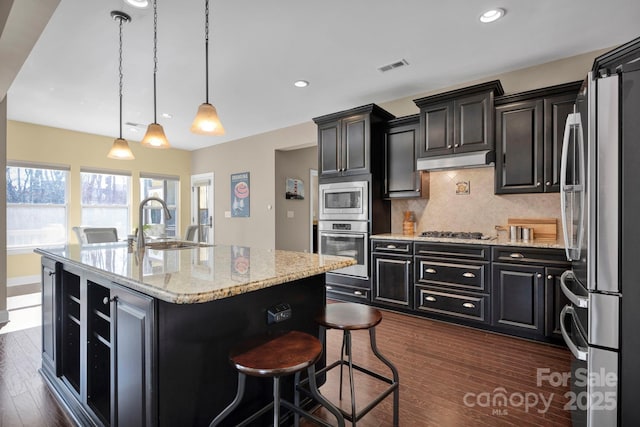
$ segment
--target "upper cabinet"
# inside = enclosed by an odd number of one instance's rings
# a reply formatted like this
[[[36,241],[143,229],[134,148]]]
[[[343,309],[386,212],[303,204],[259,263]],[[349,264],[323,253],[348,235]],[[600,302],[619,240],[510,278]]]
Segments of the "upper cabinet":
[[[497,80],[477,85],[414,100],[415,104],[420,108],[420,132],[418,148],[418,157],[420,158],[488,150],[493,150],[494,121],[494,97],[504,94],[500,81]]]
[[[387,121],[393,119],[393,115],[374,104],[364,106],[341,112],[319,117],[313,119],[318,128],[319,177],[324,178],[365,174],[372,172],[372,162],[375,170],[376,151],[382,151],[383,132]]]
[[[495,194],[559,192],[560,160],[562,149],[564,127],[567,116],[573,111],[573,107],[581,82],[575,82],[542,89],[496,98],[495,118],[496,128],[495,134],[496,146]]]
[[[389,121],[384,140],[384,197],[389,199],[408,198],[427,198],[429,194],[429,173],[416,170],[416,163],[418,146],[419,124],[419,115],[415,114]]]

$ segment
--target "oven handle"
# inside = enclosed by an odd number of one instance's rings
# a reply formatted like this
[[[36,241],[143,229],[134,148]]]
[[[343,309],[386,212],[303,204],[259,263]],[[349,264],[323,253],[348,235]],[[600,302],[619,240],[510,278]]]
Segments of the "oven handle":
[[[569,278],[572,280],[575,280],[575,276],[572,270],[567,270],[561,275],[560,280],[560,286],[563,293],[572,303],[578,307],[583,308],[589,308],[589,301],[588,297],[581,296],[577,295],[570,290],[566,284],[566,279]]]
[[[365,238],[365,234],[360,234],[340,233],[328,233],[320,232],[321,236],[323,236],[337,238],[351,237],[359,239],[363,239]]]
[[[583,361],[587,361],[588,357],[588,350],[575,344],[571,339],[568,334],[565,327],[565,318],[568,314],[572,317],[572,321],[575,325],[574,315],[575,317],[575,309],[571,306],[567,304],[562,310],[560,314],[560,327],[563,339],[572,353],[576,359]]]

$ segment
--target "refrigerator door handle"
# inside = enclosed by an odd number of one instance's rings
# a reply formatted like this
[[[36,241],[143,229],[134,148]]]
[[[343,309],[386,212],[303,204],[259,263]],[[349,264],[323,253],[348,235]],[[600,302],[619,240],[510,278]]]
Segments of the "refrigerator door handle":
[[[569,142],[571,131],[576,125],[576,120],[580,120],[579,114],[574,112],[568,115],[565,123],[565,127],[563,136],[563,140],[561,160],[560,181],[561,209],[561,216],[565,249],[568,260],[571,261],[571,250],[572,244],[569,240],[569,233],[568,229],[569,221],[566,203],[566,195],[567,191],[570,187],[567,184],[567,166],[569,151]]]
[[[571,320],[575,325],[574,314],[575,316],[575,311],[573,307],[567,304],[562,310],[560,314],[560,327],[563,338],[569,349],[575,358],[582,361],[587,361],[588,357],[588,348],[581,347],[573,342],[568,333],[565,326],[565,320],[566,316],[571,316]]]
[[[567,270],[561,275],[560,280],[560,286],[563,293],[572,303],[578,307],[583,308],[589,308],[589,301],[588,297],[577,295],[568,288],[567,283],[567,279],[574,280],[575,278],[573,271]]]

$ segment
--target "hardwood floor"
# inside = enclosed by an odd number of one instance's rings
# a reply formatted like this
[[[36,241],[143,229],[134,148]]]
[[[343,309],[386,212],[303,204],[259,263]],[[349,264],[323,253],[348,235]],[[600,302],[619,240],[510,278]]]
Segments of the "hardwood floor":
[[[400,374],[400,426],[571,426],[570,414],[563,409],[567,387],[552,388],[547,381],[537,386],[537,368],[548,368],[550,372],[568,372],[570,356],[568,350],[430,320],[384,311],[382,323],[377,327],[377,340],[380,351],[396,365]],[[40,365],[40,328],[32,328],[0,335],[0,427],[37,426],[71,426],[72,424],[54,400],[37,371]],[[386,373],[385,368],[369,350],[368,334],[364,331],[353,332],[354,362]],[[392,400],[389,396],[358,423],[358,427],[391,426]],[[356,375],[357,402],[376,394],[384,385]],[[327,344],[328,360],[338,359],[342,333],[328,330]],[[334,369],[321,391],[335,403],[337,399],[338,370]],[[507,406],[498,406],[498,401],[493,404],[494,397],[501,392],[508,397]],[[342,403],[346,409],[350,404],[346,380]],[[526,409],[523,398],[534,404],[534,395],[539,402]],[[548,411],[540,400],[541,395],[551,403]],[[319,411],[321,416],[331,419],[324,411]]]

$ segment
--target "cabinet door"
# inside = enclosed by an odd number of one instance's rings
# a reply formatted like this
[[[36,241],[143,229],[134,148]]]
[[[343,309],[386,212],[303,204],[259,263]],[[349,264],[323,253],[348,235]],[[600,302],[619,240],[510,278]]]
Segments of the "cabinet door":
[[[562,340],[560,328],[560,313],[563,307],[569,303],[569,301],[560,288],[560,277],[565,270],[561,268],[545,268],[545,275],[545,336]]]
[[[501,328],[531,336],[542,336],[544,332],[544,268],[539,266],[524,266],[494,263],[493,268],[492,298],[493,304],[493,324]]]
[[[569,94],[546,98],[544,102],[544,166],[545,192],[559,192],[559,183],[561,156],[562,150],[564,129],[566,120],[569,114],[573,112],[573,108],[577,94]]]
[[[485,93],[454,100],[454,149],[455,153],[487,150],[493,149],[493,105],[491,93]]]
[[[320,176],[335,176],[339,174],[340,162],[340,140],[341,136],[340,129],[340,121],[333,121],[335,122],[326,123],[318,126],[318,148]]]
[[[504,105],[496,108],[496,132],[497,154],[495,173],[496,194],[519,193],[536,193],[544,191],[543,178],[543,100],[533,100]]]
[[[155,414],[152,381],[155,375],[153,364],[154,349],[153,330],[154,318],[153,299],[115,284],[112,285],[111,298],[113,310],[112,333],[114,343],[112,353],[113,390],[115,406],[115,425],[122,426],[151,426],[156,425],[154,418]]]
[[[447,101],[448,102],[438,103],[420,108],[420,128],[421,134],[419,148],[419,157],[428,157],[449,154],[453,152],[454,127],[453,108],[453,102]]]
[[[370,168],[369,162],[370,156],[370,119],[368,114],[361,114],[342,119],[342,140],[340,168],[343,175],[357,175],[369,172]]]
[[[56,364],[56,351],[58,334],[57,330],[59,310],[56,306],[58,294],[57,277],[60,264],[47,258],[42,258],[42,265],[41,277],[42,289],[42,301],[41,305],[42,317],[42,354],[43,368],[50,369],[57,377],[59,374],[59,370]]]
[[[379,303],[410,308],[413,299],[411,294],[413,278],[412,278],[411,257],[396,256],[377,254],[373,254],[372,258],[373,266],[373,300]]]
[[[417,145],[417,140],[419,125],[417,122],[413,125],[400,126],[388,130],[385,136],[385,163],[384,198],[404,198],[421,197],[422,184],[421,179],[420,172],[416,170],[416,157],[415,152]]]

